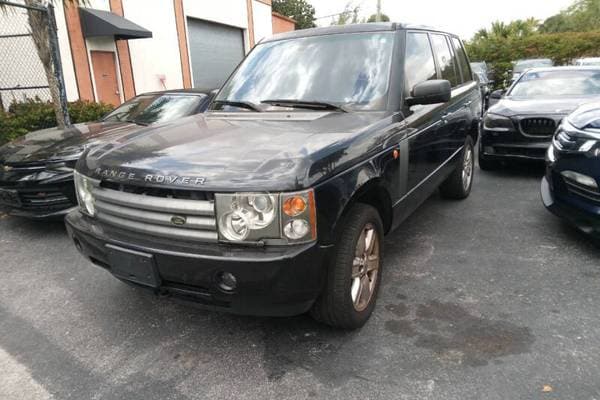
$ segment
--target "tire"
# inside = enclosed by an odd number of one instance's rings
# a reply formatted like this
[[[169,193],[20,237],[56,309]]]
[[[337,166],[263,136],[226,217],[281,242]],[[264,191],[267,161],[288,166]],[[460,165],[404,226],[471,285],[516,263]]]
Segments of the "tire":
[[[443,197],[458,200],[467,198],[471,191],[475,167],[474,162],[474,147],[472,138],[470,136],[466,139],[463,151],[461,155],[460,162],[452,174],[444,181],[440,187],[440,191]]]
[[[311,316],[316,320],[336,328],[347,329],[356,329],[361,327],[367,322],[375,307],[381,279],[383,248],[383,224],[377,210],[369,205],[357,203],[346,213],[338,231],[334,254],[328,266],[327,277],[323,291],[310,312]],[[371,235],[371,257],[366,246],[359,246],[359,239],[365,240]],[[370,263],[365,261],[371,259]]]
[[[481,149],[480,149],[478,157],[478,161],[479,167],[481,170],[488,171],[492,171],[498,169],[499,165],[499,163],[493,160],[488,159],[482,154]]]

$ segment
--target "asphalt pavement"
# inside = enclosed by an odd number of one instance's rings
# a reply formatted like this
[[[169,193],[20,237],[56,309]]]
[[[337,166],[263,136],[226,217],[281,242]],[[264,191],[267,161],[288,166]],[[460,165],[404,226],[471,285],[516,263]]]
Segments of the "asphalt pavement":
[[[489,173],[478,170],[472,196],[464,202],[446,201],[435,194],[385,242],[384,281],[376,310],[368,325],[356,332],[343,332],[323,327],[305,316],[284,319],[242,317],[201,310],[127,286],[91,264],[76,252],[61,223],[40,223],[0,215],[0,400],[78,399],[160,400],[175,399],[518,399],[600,399],[600,251],[598,245],[545,211],[539,197],[539,184],[543,169],[524,166],[509,171]]]

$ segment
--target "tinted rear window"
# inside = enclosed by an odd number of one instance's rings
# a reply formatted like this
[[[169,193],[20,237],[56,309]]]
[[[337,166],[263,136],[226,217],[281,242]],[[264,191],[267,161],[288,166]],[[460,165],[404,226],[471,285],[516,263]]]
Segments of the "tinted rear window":
[[[459,77],[454,63],[453,56],[447,42],[446,36],[436,34],[432,34],[431,37],[433,46],[441,73],[441,78],[450,81],[453,88],[454,87],[459,85]]]
[[[463,83],[472,81],[473,77],[467,57],[461,42],[456,38],[452,38],[453,43],[457,61],[461,71],[462,79]]]

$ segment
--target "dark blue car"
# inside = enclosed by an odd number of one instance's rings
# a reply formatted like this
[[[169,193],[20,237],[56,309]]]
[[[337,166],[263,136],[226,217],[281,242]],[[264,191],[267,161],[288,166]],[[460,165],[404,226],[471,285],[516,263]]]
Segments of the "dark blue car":
[[[562,121],[556,133],[546,156],[547,172],[542,181],[541,192],[544,205],[553,213],[566,219],[577,226],[580,230],[600,238],[600,101],[582,106]]]

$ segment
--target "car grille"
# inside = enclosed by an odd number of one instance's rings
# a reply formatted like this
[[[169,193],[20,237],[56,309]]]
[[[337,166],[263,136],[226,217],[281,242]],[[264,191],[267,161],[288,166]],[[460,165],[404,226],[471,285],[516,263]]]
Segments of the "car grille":
[[[527,135],[536,136],[549,136],[553,135],[556,129],[556,121],[552,119],[548,118],[525,118],[520,121],[520,126],[523,133]]]
[[[126,187],[119,186],[120,190],[111,189],[101,186],[93,190],[97,212],[98,220],[115,227],[144,234],[178,240],[189,240],[203,242],[217,242],[218,238],[216,226],[214,200],[206,200],[209,196],[197,192],[195,197],[205,198],[200,200],[191,199],[189,194],[181,198],[174,196],[164,196],[165,192],[160,192],[156,195],[152,195],[152,189],[132,186]],[[131,189],[139,193],[130,193]]]
[[[581,197],[587,200],[590,200],[596,204],[600,204],[600,192],[596,189],[591,188],[580,184],[567,178],[563,178],[566,185],[568,192],[576,196]]]
[[[75,199],[74,188],[71,186],[53,186],[51,187],[42,187],[27,189],[18,189],[20,204],[19,208],[27,211],[42,212],[49,212],[62,210],[74,206],[76,201]]]

